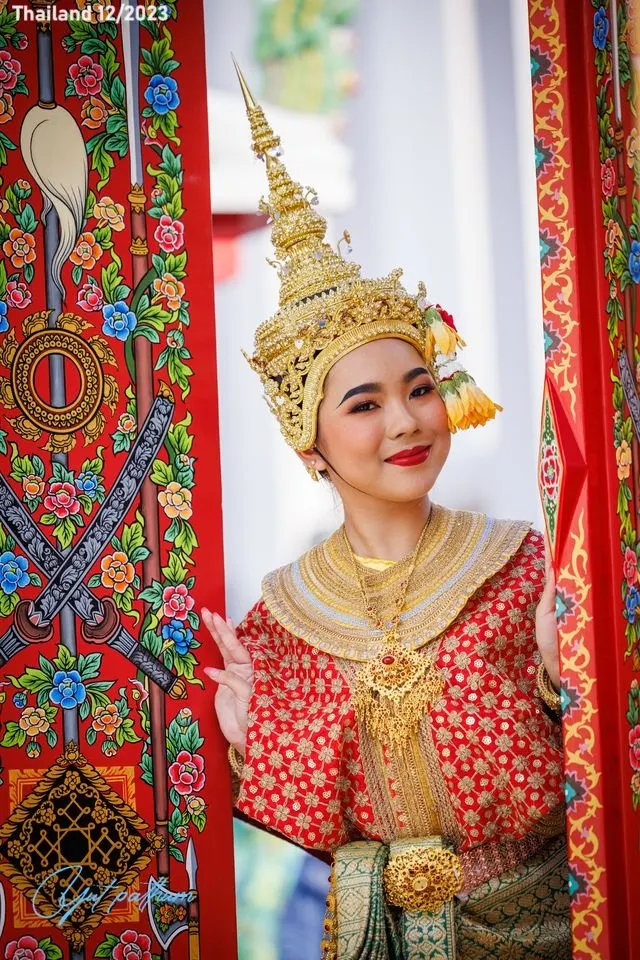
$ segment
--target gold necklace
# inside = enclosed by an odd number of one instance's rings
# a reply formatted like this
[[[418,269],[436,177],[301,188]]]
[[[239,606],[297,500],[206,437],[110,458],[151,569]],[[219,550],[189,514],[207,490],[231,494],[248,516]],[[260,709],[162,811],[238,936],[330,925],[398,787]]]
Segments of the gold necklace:
[[[415,732],[424,714],[443,693],[443,680],[432,660],[423,653],[405,647],[400,640],[398,626],[417,561],[432,515],[431,511],[413,552],[408,573],[400,585],[400,592],[395,601],[395,614],[388,628],[369,600],[352,547],[343,528],[344,537],[351,557],[367,614],[377,629],[383,633],[384,650],[360,669],[354,693],[354,706],[358,717],[376,739],[400,744]]]

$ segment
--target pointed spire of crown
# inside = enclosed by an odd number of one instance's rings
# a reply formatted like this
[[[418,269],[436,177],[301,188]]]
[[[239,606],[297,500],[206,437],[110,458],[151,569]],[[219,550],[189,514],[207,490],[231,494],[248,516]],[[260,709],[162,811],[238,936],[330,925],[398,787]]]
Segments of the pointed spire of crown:
[[[325,240],[327,222],[312,208],[317,202],[317,196],[311,188],[305,188],[291,179],[281,159],[280,139],[272,130],[261,107],[255,101],[234,57],[234,64],[244,98],[252,136],[252,147],[257,156],[265,162],[269,188],[268,200],[261,200],[259,207],[272,221],[272,241],[275,249],[281,284],[279,303],[281,307],[319,294],[359,278],[360,268],[357,264],[344,260]]]

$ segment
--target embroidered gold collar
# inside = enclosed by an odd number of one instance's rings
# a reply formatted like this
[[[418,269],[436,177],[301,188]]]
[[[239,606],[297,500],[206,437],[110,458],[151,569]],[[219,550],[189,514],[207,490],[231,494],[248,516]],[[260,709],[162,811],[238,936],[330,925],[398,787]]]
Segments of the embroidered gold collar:
[[[430,524],[416,564],[399,627],[401,643],[410,649],[419,648],[440,634],[453,622],[474,592],[517,552],[530,527],[526,522],[493,519],[483,514],[452,510],[433,504]],[[364,614],[362,598],[342,525],[329,538],[302,555],[299,559],[268,574],[262,582],[263,599],[271,614],[285,629],[318,649],[335,656],[357,661],[369,661],[382,651],[382,635]],[[387,569],[379,570],[360,566],[367,595],[386,622],[392,620],[395,599],[412,557],[408,555]]]

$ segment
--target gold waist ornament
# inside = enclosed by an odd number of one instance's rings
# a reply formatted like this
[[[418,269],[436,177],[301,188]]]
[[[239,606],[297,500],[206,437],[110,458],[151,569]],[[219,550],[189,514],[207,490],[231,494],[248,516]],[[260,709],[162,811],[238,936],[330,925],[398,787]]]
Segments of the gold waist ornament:
[[[460,859],[452,850],[439,846],[413,846],[392,855],[384,870],[383,881],[386,899],[390,903],[408,911],[430,911],[439,909],[464,887],[464,879],[462,863]]]

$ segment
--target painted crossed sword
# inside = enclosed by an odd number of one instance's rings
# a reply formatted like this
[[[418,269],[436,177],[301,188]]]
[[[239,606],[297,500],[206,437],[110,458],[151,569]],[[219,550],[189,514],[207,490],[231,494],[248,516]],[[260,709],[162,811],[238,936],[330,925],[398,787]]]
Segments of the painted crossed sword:
[[[168,694],[179,697],[185,693],[180,679],[127,631],[120,621],[118,610],[110,598],[98,598],[82,581],[126,517],[164,441],[172,419],[174,407],[172,398],[162,393],[155,399],[121,470],[102,504],[73,548],[64,556],[50,543],[2,475],[0,475],[0,515],[3,525],[33,562],[47,577],[47,583],[35,600],[23,601],[16,607],[13,624],[0,638],[0,666],[4,666],[18,651],[30,643],[47,641],[52,635],[52,620],[67,602],[82,621],[82,636],[89,642],[107,644],[117,650]]]

